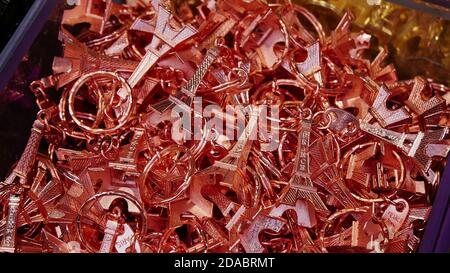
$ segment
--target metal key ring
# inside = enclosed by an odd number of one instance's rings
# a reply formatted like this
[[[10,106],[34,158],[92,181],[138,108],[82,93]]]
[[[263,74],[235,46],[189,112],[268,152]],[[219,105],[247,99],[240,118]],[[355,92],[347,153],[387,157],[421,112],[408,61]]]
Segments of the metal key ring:
[[[108,196],[114,196],[119,197],[131,202],[140,212],[139,214],[141,219],[139,235],[142,237],[144,237],[147,231],[147,215],[145,210],[139,201],[135,197],[128,193],[121,191],[110,191],[106,192],[99,193],[94,195],[89,198],[83,203],[78,211],[77,216],[75,221],[76,223],[77,233],[81,243],[86,247],[89,252],[93,253],[97,252],[86,240],[82,233],[81,221],[82,213],[86,208],[87,205],[93,201],[98,202],[98,199]]]
[[[325,246],[324,241],[325,237],[325,233],[328,228],[333,222],[336,219],[341,216],[352,213],[364,213],[368,211],[370,209],[367,207],[360,207],[362,208],[357,208],[343,209],[334,213],[327,218],[324,225],[319,232],[319,239],[318,237],[319,246],[323,252],[328,252]]]
[[[209,247],[207,238],[206,233],[202,227],[197,217],[191,213],[186,213],[187,216],[189,216],[189,219],[185,220],[185,224],[190,224],[194,226],[197,232],[200,236],[204,245],[203,249],[203,253],[207,253]],[[172,227],[172,228],[167,229],[162,236],[162,237],[158,245],[157,252],[158,253],[163,253],[163,247],[167,242],[171,234],[175,231],[176,227]]]
[[[68,101],[68,109],[72,119],[76,124],[80,128],[85,131],[92,134],[114,134],[118,132],[128,121],[131,115],[133,106],[132,90],[127,81],[116,73],[101,71],[96,71],[98,72],[89,73],[82,76],[73,86],[69,92]],[[82,85],[86,83],[89,79],[96,76],[106,76],[111,77],[119,81],[122,86],[122,90],[126,92],[127,102],[127,107],[124,114],[117,120],[118,124],[111,128],[93,128],[84,124],[77,116],[75,109],[75,97],[77,93],[80,89]]]
[[[401,173],[396,184],[396,189],[389,193],[380,197],[376,198],[367,198],[359,195],[352,191],[351,194],[355,199],[364,203],[381,203],[386,201],[397,195],[397,194],[403,183],[405,179],[405,167],[400,155],[393,149],[394,156],[399,161]],[[379,142],[371,142],[357,145],[348,151],[343,155],[342,160],[338,165],[338,168],[342,171],[344,171],[344,166],[348,161],[350,159],[350,155],[354,153],[359,149],[363,149],[371,145],[375,145],[379,146]]]
[[[138,182],[141,193],[142,198],[144,202],[151,206],[157,206],[166,204],[175,200],[188,189],[191,182],[191,178],[195,171],[195,162],[191,152],[189,149],[183,146],[173,145],[168,147],[162,151],[157,153],[147,164],[144,169],[140,177]],[[161,200],[154,200],[153,195],[149,197],[149,192],[147,188],[146,181],[152,169],[159,160],[174,151],[184,153],[184,156],[181,158],[179,160],[184,162],[188,167],[182,183],[175,191],[171,196],[161,198]]]
[[[319,21],[315,16],[315,15],[308,10],[301,6],[294,4],[292,4],[288,7],[294,10],[294,11],[301,14],[302,15],[309,21],[316,31],[319,41],[321,45],[325,45],[326,39],[326,35],[323,29],[322,25]],[[293,43],[297,45],[297,43],[294,39]]]

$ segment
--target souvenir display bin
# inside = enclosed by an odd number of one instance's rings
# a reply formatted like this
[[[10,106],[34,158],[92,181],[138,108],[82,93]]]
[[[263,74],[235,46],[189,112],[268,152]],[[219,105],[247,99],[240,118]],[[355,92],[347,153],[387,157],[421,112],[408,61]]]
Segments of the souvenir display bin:
[[[348,9],[354,14],[353,26],[374,36],[368,59],[373,59],[380,48],[386,47],[390,53],[387,59],[394,64],[400,80],[411,79],[418,75],[433,79],[443,86],[450,86],[450,2],[446,0],[430,0],[426,1],[404,0],[381,1],[375,0],[290,0],[309,10],[322,22],[325,33],[330,34]],[[52,74],[52,66],[55,56],[61,56],[61,36],[60,29],[64,11],[74,7],[80,1],[35,0],[37,1],[24,1],[23,7],[8,11],[17,13],[17,22],[1,28],[9,31],[4,40],[0,60],[0,181],[7,177],[15,163],[20,157],[29,137],[29,132],[38,111],[35,95],[31,92],[29,86],[34,81]],[[427,253],[431,252],[448,253],[450,248],[450,156],[445,169],[439,171],[440,180],[434,185],[426,185],[432,209],[425,224],[415,230],[420,236],[420,245],[413,251]],[[183,12],[183,0],[160,1],[170,3]],[[6,6],[11,5],[11,1],[0,0],[3,12],[8,12]],[[202,1],[189,1],[189,5],[198,4]],[[99,0],[100,5],[106,5],[107,0]],[[447,108],[450,101],[450,95],[446,95]],[[268,2],[285,3],[290,1],[266,1]],[[245,250],[255,250],[249,246]],[[114,1],[123,4],[127,1]],[[33,249],[31,242],[28,249]],[[134,4],[140,1],[129,1]],[[210,4],[215,1],[204,1]]]

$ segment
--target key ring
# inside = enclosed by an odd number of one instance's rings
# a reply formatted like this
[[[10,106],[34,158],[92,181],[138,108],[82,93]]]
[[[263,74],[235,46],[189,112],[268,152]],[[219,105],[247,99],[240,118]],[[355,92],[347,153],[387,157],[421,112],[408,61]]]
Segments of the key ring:
[[[140,177],[138,182],[142,198],[147,205],[152,206],[157,206],[164,205],[175,200],[187,190],[191,182],[191,178],[195,171],[195,162],[190,150],[184,146],[172,145],[157,153],[146,165]],[[185,172],[184,176],[175,177],[168,181],[153,181],[150,183],[158,187],[169,187],[169,193],[165,192],[160,194],[153,190],[149,190],[147,181],[151,173],[154,173],[153,168],[157,167],[157,163],[164,160],[166,158],[175,162],[174,166],[180,165],[185,165]],[[181,184],[177,188],[173,190],[171,184],[178,180],[182,180]],[[176,169],[167,170],[170,174]],[[175,158],[171,158],[169,157],[175,153]]]
[[[319,236],[318,240],[319,246],[324,253],[328,252],[326,248],[324,243],[325,235],[326,231],[328,228],[333,222],[333,221],[342,216],[353,213],[365,213],[367,212],[369,208],[367,207],[361,207],[359,208],[355,208],[343,209],[336,212],[331,215],[326,219],[325,224],[320,230],[319,232]]]
[[[302,15],[309,21],[316,31],[317,35],[318,35],[318,39],[321,45],[325,45],[326,41],[326,35],[323,29],[322,25],[319,21],[315,16],[315,15],[303,7],[298,5],[292,5],[292,2],[291,4],[286,6],[289,8],[289,11],[293,11]],[[306,36],[308,41],[304,42],[311,43],[312,43],[314,38],[310,36],[310,34],[306,32]],[[295,46],[299,46],[300,44],[290,35],[290,39],[293,43]],[[300,26],[303,28],[301,25]]]
[[[229,72],[227,76],[229,80],[227,82],[221,83],[215,86],[210,88],[212,92],[216,93],[227,92],[232,89],[240,89],[247,85],[249,76],[248,77],[248,72],[243,69],[239,67],[233,67]],[[233,76],[238,76],[238,78],[233,80]]]
[[[399,164],[400,168],[400,177],[395,176],[396,180],[395,186],[393,190],[389,193],[385,194],[381,197],[375,198],[369,198],[359,195],[352,191],[351,193],[354,198],[362,202],[367,203],[375,203],[384,202],[389,199],[396,195],[403,184],[405,179],[405,167],[402,159],[399,153],[394,150],[392,150],[393,155],[397,160]],[[358,150],[362,150],[366,152],[370,151],[375,154],[375,150],[380,148],[380,142],[369,142],[363,144],[357,145],[353,147],[344,154],[342,160],[339,165],[339,169],[345,173],[344,166],[347,165],[352,155],[358,151]],[[348,182],[349,178],[350,180],[348,170],[347,172],[346,179]],[[365,159],[369,154],[364,157]],[[373,147],[371,151],[371,147]]]
[[[203,253],[207,253],[209,247],[206,233],[199,222],[199,220],[196,216],[191,213],[187,213],[184,215],[186,219],[187,218],[184,222],[189,225],[189,224],[194,226],[196,231],[199,235],[204,246],[203,247]],[[166,245],[169,238],[171,234],[175,231],[176,227],[172,227],[172,228],[167,229],[162,236],[160,241],[158,245],[157,253],[164,253],[163,250],[164,245]],[[185,251],[189,253],[189,248],[188,250],[185,246]]]
[[[286,79],[275,79],[275,80],[268,82],[257,89],[251,98],[251,103],[254,104],[280,105],[284,105],[286,102],[286,105],[298,104],[299,106],[302,104],[306,106],[311,94],[308,90],[304,89],[304,86],[296,80]],[[293,90],[297,91],[298,88],[301,91],[294,93]],[[288,96],[291,100],[286,99]],[[284,85],[288,88],[283,88]],[[297,101],[295,102],[289,102],[291,101]]]
[[[139,235],[144,238],[147,231],[147,217],[146,212],[140,202],[130,194],[125,192],[119,191],[109,191],[95,194],[88,198],[81,206],[77,213],[76,220],[77,235],[80,241],[87,249],[91,253],[95,253],[98,251],[91,246],[90,240],[86,239],[83,234],[82,221],[83,214],[89,204],[91,204],[89,211],[95,203],[99,204],[103,209],[103,205],[101,204],[102,198],[111,199],[110,206],[113,202],[112,198],[116,199],[121,198],[125,200],[127,204],[132,205],[138,210],[138,214],[141,220],[139,224],[140,226]],[[100,215],[90,214],[89,217],[95,216],[100,217]],[[91,221],[96,220],[91,218]],[[92,210],[90,213],[94,213]],[[104,201],[108,202],[109,200]],[[127,207],[130,209],[130,206]]]
[[[133,103],[132,90],[127,81],[116,73],[100,71],[89,73],[84,75],[77,80],[69,92],[68,99],[68,108],[70,116],[77,126],[86,132],[93,134],[116,134],[128,121],[132,113]],[[126,107],[124,111],[117,120],[117,124],[107,128],[94,128],[87,125],[79,119],[75,107],[75,101],[76,95],[80,90],[82,86],[95,77],[106,77],[113,78],[121,84],[122,90],[124,90],[125,94],[117,94],[116,90],[110,90],[114,93],[111,97],[111,101],[115,95],[119,95],[121,99],[127,98]],[[99,94],[99,108],[96,117],[96,124],[98,119],[99,115],[104,115],[101,112],[106,110],[109,106],[102,107],[104,94],[98,90],[93,90]]]

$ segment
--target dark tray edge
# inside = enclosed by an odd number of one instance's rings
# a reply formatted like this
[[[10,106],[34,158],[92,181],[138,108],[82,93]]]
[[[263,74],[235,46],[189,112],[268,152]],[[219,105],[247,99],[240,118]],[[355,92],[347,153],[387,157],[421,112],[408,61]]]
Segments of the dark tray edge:
[[[5,47],[0,54],[0,91],[1,93],[14,73],[22,58],[26,54],[45,23],[56,6],[58,0],[35,0],[33,4],[22,21]]]

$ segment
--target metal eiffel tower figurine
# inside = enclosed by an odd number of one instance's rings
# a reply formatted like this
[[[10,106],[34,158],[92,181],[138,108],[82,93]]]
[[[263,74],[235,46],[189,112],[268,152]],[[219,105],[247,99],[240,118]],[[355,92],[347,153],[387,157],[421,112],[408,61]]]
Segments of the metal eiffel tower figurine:
[[[203,194],[213,203],[215,204],[222,214],[223,216],[228,217],[234,215],[239,208],[240,208],[239,204],[238,204],[234,202],[230,199],[215,186],[204,186],[202,190]]]
[[[197,91],[204,77],[208,71],[211,66],[218,56],[218,50],[215,46],[207,51],[206,55],[204,59],[197,69],[192,77],[175,95],[170,95],[168,99],[162,101],[155,104],[151,106],[156,112],[162,113],[176,106],[176,105],[180,107],[184,110],[189,113],[192,111],[191,106]]]
[[[329,212],[326,206],[320,198],[315,187],[313,185],[310,175],[310,155],[309,151],[311,128],[311,119],[302,119],[302,128],[298,138],[298,144],[294,167],[295,172],[282,194],[280,199],[282,204],[286,204],[295,207],[297,200],[301,199],[309,201],[317,211],[324,212]]]
[[[37,161],[37,170],[26,196],[21,207],[21,215],[26,215],[30,218],[28,222],[37,222],[44,221],[47,213],[45,207],[48,206],[64,194],[64,188],[58,177],[54,176],[43,161]],[[20,227],[22,223],[26,222],[23,216],[18,219],[18,226]],[[49,171],[51,175],[51,179],[47,180],[46,176]]]
[[[400,149],[404,154],[412,158],[418,167],[426,174],[430,168],[432,162],[432,158],[436,156],[441,157],[446,157],[450,149],[450,143],[445,140],[446,137],[450,131],[448,127],[442,128],[437,130],[425,132],[421,131],[416,134],[401,133],[385,129],[359,120],[351,114],[343,110],[335,108],[330,108],[325,111],[325,115],[335,114],[338,118],[331,122],[330,129],[336,132],[345,132],[346,125],[350,123],[364,132],[373,136]],[[357,131],[347,132],[347,134],[353,134]]]
[[[384,84],[380,87],[375,83],[371,83],[378,88],[378,94],[375,99],[372,105],[369,109],[369,113],[372,114],[382,127],[395,126],[401,125],[409,122],[411,118],[408,112],[404,106],[396,110],[392,110],[387,107],[387,101],[391,93]],[[372,82],[374,81],[369,79],[368,82]]]
[[[145,133],[144,129],[140,128],[133,128],[134,134],[132,138],[128,149],[125,154],[121,155],[119,158],[119,162],[109,162],[109,166],[114,169],[123,171],[126,175],[133,176],[137,176],[140,174],[137,169],[137,160],[140,146],[143,140]]]
[[[446,110],[446,100],[439,95],[438,93],[426,100],[423,99],[421,93],[427,88],[428,84],[427,80],[421,77],[415,77],[411,92],[409,97],[405,103],[409,108],[419,116],[419,120],[424,124],[420,127],[426,129],[432,129],[436,128],[439,123],[441,116]]]
[[[27,183],[27,177],[35,161],[36,156],[42,136],[42,132],[44,128],[43,124],[40,120],[36,120],[33,125],[29,139],[24,151],[17,165],[10,175],[6,178],[4,182],[0,183],[0,189],[13,185],[18,186],[18,190],[14,190],[9,197],[8,208],[8,213],[6,221],[6,228],[4,232],[0,247],[0,252],[15,252],[16,246],[16,231],[19,208],[22,203],[23,186]]]
[[[134,61],[119,59],[115,58],[95,52],[79,41],[67,31],[63,29],[60,33],[60,38],[64,44],[64,57],[55,57],[53,64],[53,72],[58,75],[56,77],[57,89],[61,88],[74,81],[81,76],[93,72],[100,71],[117,72],[121,71],[133,73],[138,65],[138,62]]]
[[[107,166],[103,166],[96,168],[92,168],[88,169],[89,175],[92,181],[100,179],[103,181],[100,191],[103,192],[121,190],[126,187],[133,196],[140,200],[140,194],[137,182],[140,173],[137,166],[139,153],[143,142],[145,141],[145,131],[141,128],[133,128],[133,136],[131,139],[127,150],[120,154],[118,161],[110,162]]]
[[[429,132],[420,132],[416,134],[411,134],[399,133],[377,127],[373,125],[365,123],[360,123],[360,129],[382,140],[398,147],[407,155],[413,158],[417,165],[427,172],[432,162],[432,157],[435,156],[446,157],[450,147],[449,143],[442,144],[444,149],[433,149],[431,148],[433,144],[442,141],[449,132],[449,127]]]
[[[8,213],[6,221],[6,225],[1,244],[0,248],[0,252],[5,252],[14,253],[16,248],[16,235],[17,219],[19,210],[22,200],[21,193],[16,194],[11,194],[9,198],[8,207]]]
[[[268,216],[265,211],[262,211],[256,215],[254,219],[250,224],[248,228],[241,234],[239,234],[240,242],[243,247],[247,253],[261,253],[264,251],[264,247],[258,239],[255,240],[263,230],[271,230],[275,232],[280,232],[283,227],[286,223],[286,222],[279,218],[275,218]]]
[[[151,27],[148,31],[152,33],[153,37],[151,43],[146,48],[147,52],[136,69],[128,80],[129,85],[133,88],[139,83],[144,76],[157,62],[160,58],[170,50],[191,37],[196,34],[196,30],[192,26],[188,25],[183,26],[181,29],[175,30],[170,26],[171,13],[163,7],[159,1],[154,1],[153,5],[154,5],[156,12],[156,22],[153,30]]]
[[[207,185],[208,181],[206,181],[200,177],[194,176],[191,183],[187,194],[185,198],[174,201],[170,205],[169,227],[181,226],[183,223],[181,215],[185,212],[189,212],[195,215],[200,219],[204,218],[208,218],[212,217],[213,213],[213,203],[206,199],[202,193],[205,185]]]
[[[249,111],[249,120],[245,129],[234,146],[229,152],[227,156],[220,160],[215,162],[214,165],[204,170],[201,175],[206,175],[213,185],[217,178],[222,177],[221,182],[222,185],[232,188],[238,195],[242,199],[243,189],[240,185],[241,178],[239,172],[246,164],[249,156],[255,135],[257,133],[258,119],[260,111],[259,107],[246,106]]]
[[[25,185],[28,173],[30,172],[35,160],[42,137],[42,131],[44,127],[43,123],[39,120],[36,120],[33,125],[33,127],[31,130],[31,134],[29,138],[26,146],[17,165],[9,176],[5,180],[5,181],[0,183],[0,190],[4,187],[15,184]]]
[[[346,186],[343,180],[339,176],[339,171],[335,163],[331,164],[327,162],[323,164],[321,169],[316,171],[312,173],[311,178],[314,183],[322,187],[326,190],[337,199],[340,204],[345,208],[353,208],[358,206],[358,202],[352,197],[350,190]]]

